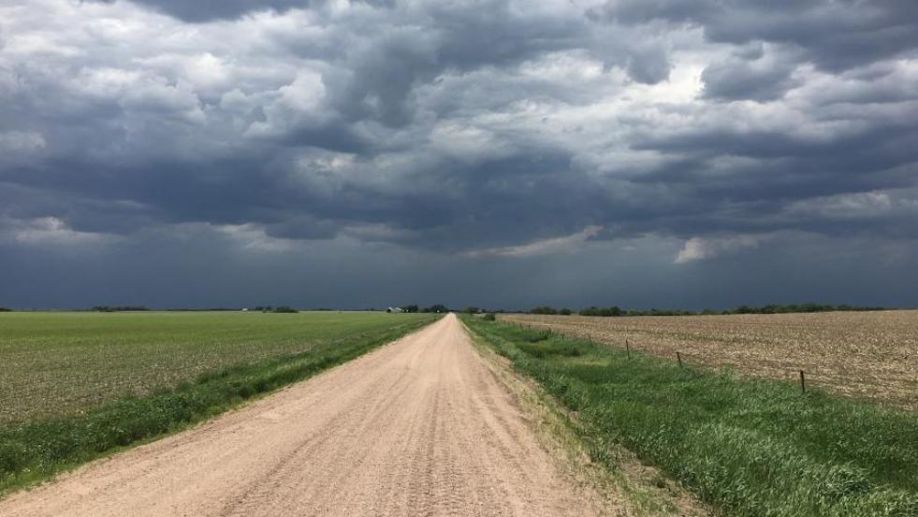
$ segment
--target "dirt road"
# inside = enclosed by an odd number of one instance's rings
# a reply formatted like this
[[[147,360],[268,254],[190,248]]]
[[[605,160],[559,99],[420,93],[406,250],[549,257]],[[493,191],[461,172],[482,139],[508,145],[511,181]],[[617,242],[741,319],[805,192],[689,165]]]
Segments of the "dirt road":
[[[595,513],[577,488],[560,473],[554,461],[539,445],[524,416],[478,356],[457,317],[451,314],[411,336],[193,429],[89,465],[54,482],[0,501],[0,516],[74,515],[111,516],[144,515],[342,515],[518,515],[522,516],[591,515]]]

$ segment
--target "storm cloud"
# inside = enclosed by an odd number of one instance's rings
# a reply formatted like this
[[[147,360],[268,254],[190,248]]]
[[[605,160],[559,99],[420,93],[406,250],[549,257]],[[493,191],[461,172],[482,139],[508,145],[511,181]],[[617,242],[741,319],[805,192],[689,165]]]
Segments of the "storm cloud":
[[[583,1],[475,0],[450,2],[237,0],[222,2],[13,0],[0,5],[0,305],[35,306],[142,303],[176,306],[262,302],[356,307],[404,302],[526,306],[542,303],[690,306],[806,301],[917,305],[918,295],[898,291],[903,279],[915,283],[918,249],[918,5],[911,0],[653,1],[639,0]],[[836,272],[838,284],[811,272]]]

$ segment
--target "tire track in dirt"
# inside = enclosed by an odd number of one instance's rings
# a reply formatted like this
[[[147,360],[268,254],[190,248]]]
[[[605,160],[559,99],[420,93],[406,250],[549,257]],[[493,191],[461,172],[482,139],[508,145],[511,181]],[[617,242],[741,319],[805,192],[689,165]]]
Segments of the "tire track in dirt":
[[[595,496],[562,475],[553,459],[541,446],[515,403],[478,356],[458,319],[453,314],[394,343],[195,428],[88,465],[33,490],[16,493],[0,502],[0,516],[74,515],[113,516],[180,515],[465,515],[595,515]]]

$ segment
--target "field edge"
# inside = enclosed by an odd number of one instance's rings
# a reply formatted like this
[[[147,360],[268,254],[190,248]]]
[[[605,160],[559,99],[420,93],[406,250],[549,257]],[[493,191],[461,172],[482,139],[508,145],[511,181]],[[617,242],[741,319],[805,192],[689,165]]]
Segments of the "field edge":
[[[625,351],[544,331],[467,316],[464,322],[517,372],[535,382],[583,425],[576,430],[584,435],[590,458],[615,473],[621,466],[620,448],[633,451],[642,461],[668,473],[718,513],[754,516],[843,515],[918,516],[918,483],[908,473],[918,471],[918,419],[915,414],[808,391],[805,395],[781,381],[745,379],[684,368],[658,357]]]
[[[0,428],[0,500],[15,491],[32,487],[85,464],[180,432],[295,383],[300,382],[400,339],[436,322],[439,318],[433,315],[427,319],[403,323],[373,333],[343,338],[336,348],[318,349],[243,365],[237,365],[203,375],[193,382],[189,382],[142,397],[126,397],[108,402],[78,415],[60,418],[52,418]]]
[[[563,471],[580,485],[585,485],[595,490],[601,498],[599,502],[609,515],[646,516],[711,516],[711,510],[672,478],[652,466],[641,463],[632,452],[618,445],[613,445],[620,469],[606,469],[590,459],[589,448],[594,447],[574,413],[566,409],[561,402],[543,389],[537,382],[514,369],[510,361],[495,350],[488,339],[468,325],[464,316],[462,322],[479,354],[498,381],[507,389],[533,423],[533,427],[540,442],[549,452]]]

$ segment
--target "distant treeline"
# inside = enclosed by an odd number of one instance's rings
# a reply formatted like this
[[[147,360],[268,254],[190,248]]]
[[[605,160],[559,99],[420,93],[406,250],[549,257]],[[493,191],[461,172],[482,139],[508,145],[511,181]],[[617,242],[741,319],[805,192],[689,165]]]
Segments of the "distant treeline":
[[[443,304],[436,304],[428,307],[421,308],[417,305],[405,305],[400,307],[404,312],[439,313],[446,313],[452,310]],[[488,313],[492,313],[496,312],[500,313],[509,312],[502,309],[492,310],[475,306],[468,306],[462,309],[461,312],[471,314]],[[461,310],[456,309],[457,313]]]
[[[774,304],[762,306],[756,306],[742,305],[733,309],[721,310],[706,309],[701,311],[658,309],[641,310],[623,309],[617,306],[605,307],[592,306],[581,310],[577,314],[584,316],[616,317],[623,316],[675,316],[698,315],[761,314],[807,313],[841,311],[871,311],[888,310],[883,307],[840,305],[806,303],[782,305]],[[558,309],[548,306],[539,306],[530,310],[529,314],[560,315],[567,315],[574,314],[572,310],[565,308]]]
[[[135,311],[148,311],[149,309],[144,306],[115,306],[99,305],[92,307],[92,310],[98,312],[112,312]]]
[[[584,316],[617,317],[622,316],[679,316],[702,315],[760,314],[807,313],[843,311],[878,311],[891,309],[886,307],[805,303],[801,304],[772,304],[761,306],[742,305],[731,309],[722,310],[706,309],[699,311],[672,309],[659,309],[653,308],[645,310],[625,309],[617,306],[601,307],[592,306],[576,311],[566,308],[557,308],[545,305],[534,307],[527,313],[545,315],[567,315],[578,314]],[[452,310],[442,304],[435,304],[424,308],[415,304],[401,306],[402,311],[409,313],[446,313]],[[92,307],[92,311],[102,312],[147,311],[152,310],[144,306],[114,306],[100,305]],[[255,306],[250,309],[256,312],[285,313],[295,313],[299,311],[286,305],[278,306]],[[468,314],[516,312],[502,309],[491,309],[469,306],[460,311]],[[164,311],[239,311],[239,308],[214,307],[216,308],[169,308]],[[309,310],[322,311],[337,310],[323,307]],[[0,307],[0,312],[12,312],[10,308]],[[364,309],[373,311],[378,309]]]
[[[202,308],[192,307],[178,307],[176,308],[171,308],[161,309],[167,312],[223,312],[240,311],[240,308],[236,307],[206,307]]]
[[[5,307],[0,307],[0,312],[12,312],[12,309]]]
[[[445,313],[450,311],[446,306],[441,304],[437,304],[427,307],[422,308],[415,304],[408,305],[404,305],[399,307],[405,312],[410,313]]]
[[[104,312],[141,311],[150,311],[149,307],[141,306],[109,306],[102,305],[92,307],[91,311]],[[208,308],[178,308],[156,309],[168,312],[222,312],[238,311],[242,310],[238,308],[216,307]],[[295,313],[299,311],[286,305],[280,306],[269,306],[256,306],[250,310],[254,311],[278,313]],[[318,310],[331,310],[329,309],[315,309]]]
[[[284,305],[282,306],[257,306],[252,309],[255,311],[259,311],[267,313],[296,313],[299,311],[289,306]]]

